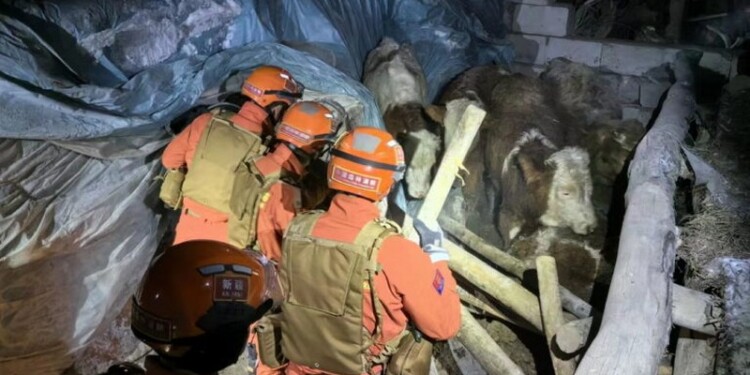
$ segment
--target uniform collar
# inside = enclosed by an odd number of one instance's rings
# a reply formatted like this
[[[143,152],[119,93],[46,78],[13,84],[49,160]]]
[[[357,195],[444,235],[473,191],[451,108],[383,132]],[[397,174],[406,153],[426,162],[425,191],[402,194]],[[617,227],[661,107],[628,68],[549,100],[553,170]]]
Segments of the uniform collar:
[[[263,129],[262,124],[268,117],[268,113],[261,107],[254,102],[250,101],[246,101],[242,106],[237,114],[232,118],[232,122],[241,127],[255,133],[260,134]]]
[[[349,194],[341,193],[337,193],[332,200],[328,212],[329,215],[337,217],[345,217],[347,221],[354,226],[362,226],[371,221],[380,217],[380,212],[375,202],[364,198]]]

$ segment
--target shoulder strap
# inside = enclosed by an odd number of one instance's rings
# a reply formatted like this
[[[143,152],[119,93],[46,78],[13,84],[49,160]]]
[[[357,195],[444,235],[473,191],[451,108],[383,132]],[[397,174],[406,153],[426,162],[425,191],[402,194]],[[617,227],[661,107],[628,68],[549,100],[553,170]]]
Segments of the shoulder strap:
[[[381,268],[377,261],[378,255],[384,241],[392,235],[398,234],[400,228],[393,223],[384,219],[375,219],[366,224],[357,236],[354,244],[369,248],[366,267],[368,278],[368,282],[375,314],[375,331],[371,338],[374,343],[379,341],[382,337],[383,331],[382,306],[378,297],[375,285],[375,277]]]
[[[288,226],[284,235],[285,236],[289,235],[304,236],[310,236],[315,224],[324,212],[321,210],[312,210],[298,213]]]

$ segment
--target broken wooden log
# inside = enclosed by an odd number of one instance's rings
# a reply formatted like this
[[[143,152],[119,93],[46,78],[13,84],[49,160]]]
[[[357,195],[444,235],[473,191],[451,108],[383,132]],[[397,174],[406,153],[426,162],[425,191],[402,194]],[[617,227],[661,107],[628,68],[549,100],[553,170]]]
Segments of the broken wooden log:
[[[499,374],[516,374],[523,375],[523,371],[514,363],[485,330],[473,317],[465,307],[461,308],[461,327],[457,337],[462,343],[482,366],[487,373],[492,375]]]
[[[722,314],[722,310],[717,304],[715,298],[710,295],[673,284],[673,306],[672,311],[674,324],[699,332],[712,335],[717,334],[716,322]],[[486,258],[515,277],[521,278],[525,269],[521,261],[488,243],[461,224],[445,216],[440,216],[439,221],[444,229],[480,255]],[[560,290],[562,305],[565,310],[582,319],[591,316],[592,309],[590,305],[561,285]]]
[[[536,266],[539,289],[539,296],[544,332],[555,371],[555,375],[573,375],[575,371],[575,364],[572,359],[567,361],[561,358],[558,351],[555,350],[554,336],[559,329],[565,323],[560,299],[559,286],[556,263],[553,257],[544,255],[536,258]]]
[[[442,215],[439,219],[440,226],[460,241],[480,255],[486,258],[507,272],[519,279],[523,278],[526,267],[521,260],[490,244],[458,222]],[[579,318],[584,318],[591,315],[591,307],[588,303],[565,288],[560,286],[561,297],[563,308],[572,313]]]
[[[716,297],[675,284],[673,288],[672,319],[675,325],[713,336],[717,335],[717,329],[720,324],[720,319],[723,314]]]
[[[718,327],[718,321],[723,314],[723,309],[717,305],[716,298],[708,294],[699,292],[674,283],[673,288],[673,303],[672,312],[674,324],[679,326],[705,335],[716,336]],[[556,340],[559,348],[566,354],[572,354],[581,349],[587,341],[593,318],[587,318],[568,322],[557,331]]]
[[[680,146],[689,129],[688,120],[694,112],[696,104],[692,90],[693,81],[689,63],[684,53],[679,53],[674,66],[676,81],[669,90],[660,112],[652,128],[641,141],[637,148],[629,170],[629,183],[626,195],[626,209],[613,276],[598,333],[579,365],[578,374],[653,374],[657,372],[663,352],[667,344],[672,323],[672,276],[678,235],[676,226],[673,199],[682,161]]]
[[[444,244],[450,255],[450,267],[472,284],[481,289],[532,325],[539,332],[543,332],[539,304],[536,296],[509,277],[502,274],[466,251],[452,241],[446,240]]]
[[[555,341],[559,349],[564,353],[569,355],[575,353],[584,347],[587,341],[592,324],[594,318],[591,317],[583,319],[575,320],[568,322],[558,329],[555,336]]]

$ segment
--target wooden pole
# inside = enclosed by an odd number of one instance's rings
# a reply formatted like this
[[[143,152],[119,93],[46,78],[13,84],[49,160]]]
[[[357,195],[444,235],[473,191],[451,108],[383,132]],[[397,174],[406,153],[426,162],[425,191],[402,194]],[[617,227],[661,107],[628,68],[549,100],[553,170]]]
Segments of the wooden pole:
[[[717,335],[717,329],[720,324],[720,317],[724,314],[716,298],[708,294],[697,291],[678,285],[673,285],[673,299],[672,316],[674,324],[683,327],[712,336]]]
[[[523,375],[523,371],[517,366],[473,317],[465,307],[461,308],[461,327],[457,337],[461,342],[477,360],[488,374],[493,375],[516,374]]]
[[[560,298],[558,277],[555,259],[550,256],[540,256],[536,258],[536,266],[539,289],[539,295],[544,331],[556,375],[573,375],[575,371],[575,363],[571,360],[567,361],[560,358],[560,352],[555,349],[554,337],[556,333],[565,322],[563,315]]]
[[[555,338],[556,345],[564,354],[573,354],[583,348],[587,341],[592,324],[594,318],[588,317],[590,318],[581,319],[568,322],[558,329]]]
[[[543,332],[539,304],[536,296],[509,277],[495,270],[451,241],[446,240],[444,244],[450,255],[450,267],[472,284],[481,289],[528,322],[539,332]]]
[[[639,144],[629,170],[629,185],[625,199],[627,203],[615,268],[599,332],[580,363],[577,374],[653,374],[657,372],[663,352],[667,344],[672,323],[672,277],[677,239],[673,202],[674,192],[682,161],[680,146],[688,130],[688,119],[694,112],[696,104],[692,90],[692,77],[689,64],[684,54],[680,52],[674,65],[676,81],[669,90],[661,111],[652,128]]]
[[[674,284],[673,289],[673,305],[672,310],[673,320],[676,325],[707,336],[716,336],[718,331],[720,317],[724,316],[724,310],[717,305],[716,297]],[[556,336],[557,345],[564,353],[571,354],[581,349],[587,341],[592,322],[592,318],[570,321],[561,327]]]
[[[463,110],[463,114],[460,118],[451,142],[444,154],[437,172],[432,182],[417,217],[425,222],[432,222],[436,221],[461,166],[486,115],[485,111],[467,100],[450,101],[447,105],[447,111],[458,111]],[[411,218],[407,215],[402,226],[404,236],[408,237],[412,234],[413,228]]]
[[[517,278],[522,279],[526,268],[522,261],[517,258],[498,248],[493,246],[458,222],[445,216],[440,216],[439,221],[442,228],[449,233],[454,236],[465,245],[484,257],[491,261],[492,264],[496,265]]]
[[[504,270],[519,279],[523,279],[523,275],[526,270],[526,267],[521,260],[490,244],[458,222],[442,215],[439,220],[441,227],[454,236],[459,239],[462,243]],[[579,318],[584,318],[591,315],[591,306],[586,302],[562,286],[560,286],[560,290],[563,308],[574,315]]]
[[[723,311],[718,305],[716,299],[710,295],[673,284],[673,304],[672,311],[674,323],[679,326],[710,335],[716,335],[718,319],[722,316]],[[525,268],[520,260],[489,244],[455,220],[441,216],[439,222],[443,228],[473,250],[512,275],[521,279]],[[592,307],[585,301],[560,285],[559,289],[563,308],[577,317],[581,319],[591,316]]]

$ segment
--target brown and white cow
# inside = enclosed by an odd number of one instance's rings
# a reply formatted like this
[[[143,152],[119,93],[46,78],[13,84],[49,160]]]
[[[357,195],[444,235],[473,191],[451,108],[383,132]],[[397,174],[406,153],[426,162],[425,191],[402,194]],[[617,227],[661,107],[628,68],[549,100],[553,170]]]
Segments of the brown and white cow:
[[[365,63],[363,78],[363,83],[374,95],[384,119],[386,128],[404,147],[407,164],[405,179],[408,195],[418,199],[424,198],[430,185],[433,170],[441,150],[441,130],[440,125],[432,121],[425,110],[427,87],[424,73],[409,44],[399,44],[392,39],[385,37],[378,46],[369,53]]]
[[[548,87],[539,79],[516,74],[510,75],[493,66],[471,68],[451,83],[442,95],[441,103],[464,95],[470,91],[483,102],[487,113],[476,142],[467,158],[466,167],[472,172],[464,190],[467,206],[468,224],[481,222],[496,215],[496,223],[504,243],[508,244],[520,234],[530,234],[541,226],[567,228],[581,234],[590,233],[596,226],[596,218],[591,200],[592,186],[588,151],[578,146],[582,136],[580,124],[563,122],[567,117],[560,114]]]

